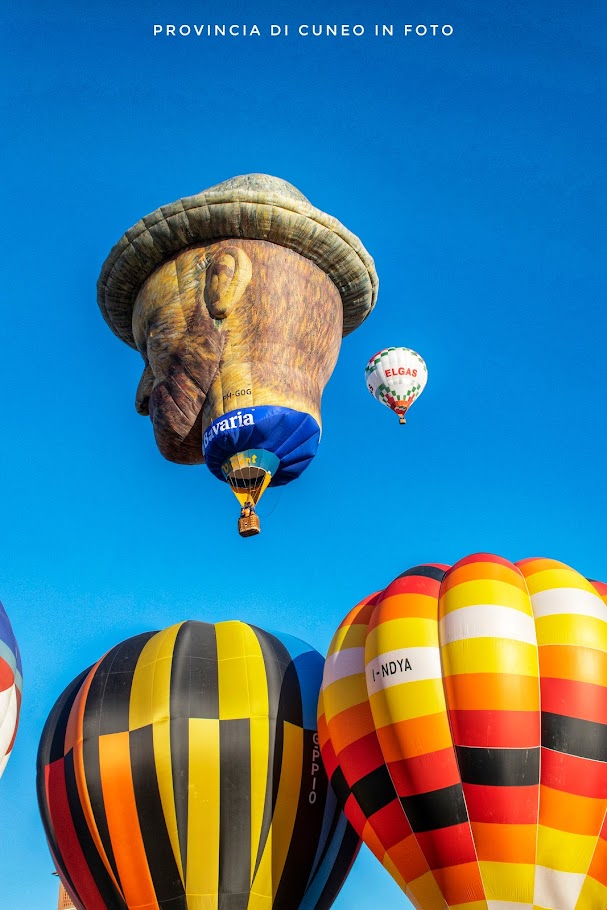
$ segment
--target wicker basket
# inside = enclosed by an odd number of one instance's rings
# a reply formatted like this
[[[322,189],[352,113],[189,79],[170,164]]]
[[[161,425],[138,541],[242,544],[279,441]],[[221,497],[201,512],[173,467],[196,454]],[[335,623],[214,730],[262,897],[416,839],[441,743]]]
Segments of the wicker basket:
[[[238,523],[238,530],[240,535],[244,537],[253,536],[260,533],[260,521],[258,516],[256,513],[252,513],[246,517],[240,517]]]

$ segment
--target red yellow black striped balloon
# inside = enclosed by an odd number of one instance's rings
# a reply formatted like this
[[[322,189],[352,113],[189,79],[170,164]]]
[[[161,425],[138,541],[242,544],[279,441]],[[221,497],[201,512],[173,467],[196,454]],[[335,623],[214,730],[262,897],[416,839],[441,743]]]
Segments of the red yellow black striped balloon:
[[[527,559],[515,564],[494,555],[476,554],[450,567],[431,563],[406,570],[384,590],[363,601],[350,612],[336,632],[327,657],[319,706],[319,733],[324,764],[350,822],[419,910],[605,910],[607,899],[607,587],[552,559]]]
[[[241,622],[184,622],[162,631],[143,634],[119,644],[67,688],[49,715],[38,753],[38,799],[50,849],[64,886],[80,910],[328,910],[345,879],[361,842],[337,804],[320,759],[315,715],[324,662],[320,654],[296,638],[267,632]]]

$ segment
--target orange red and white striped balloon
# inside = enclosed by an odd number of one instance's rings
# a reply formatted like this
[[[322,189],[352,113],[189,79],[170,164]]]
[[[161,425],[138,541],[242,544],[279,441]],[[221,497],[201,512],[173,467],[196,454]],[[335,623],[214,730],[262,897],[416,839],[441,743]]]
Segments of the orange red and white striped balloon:
[[[1,602],[0,605],[0,778],[12,753],[19,722],[23,682],[21,660],[18,646],[8,617]]]
[[[349,613],[336,632],[327,657],[319,707],[319,733],[326,770],[352,824],[417,908],[424,910],[538,910],[605,910],[607,899],[607,585],[589,581],[569,566],[550,559],[528,559],[514,564],[494,555],[476,554],[450,567],[432,563],[407,570],[385,589],[362,601]]]

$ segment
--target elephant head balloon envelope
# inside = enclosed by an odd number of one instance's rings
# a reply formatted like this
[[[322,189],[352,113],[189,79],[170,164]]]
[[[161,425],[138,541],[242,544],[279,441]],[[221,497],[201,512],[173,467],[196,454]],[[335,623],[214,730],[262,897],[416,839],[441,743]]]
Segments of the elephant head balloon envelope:
[[[443,910],[448,907],[484,910],[605,910],[607,899],[607,585],[591,582],[564,564],[548,559],[530,559],[514,564],[495,556],[476,554],[452,566],[422,565],[405,571],[385,589],[361,602],[349,613],[335,634],[326,663],[319,712],[319,733],[324,764],[351,822],[418,909]]]
[[[266,632],[241,622],[185,622],[156,633],[145,633],[120,644],[67,687],[52,711],[42,734],[38,757],[38,792],[40,809],[51,852],[62,881],[79,910],[218,910],[329,910],[361,843],[338,806],[321,764],[316,727],[316,708],[323,667],[322,655],[296,638]]]
[[[367,316],[375,303],[378,281],[372,260],[358,239],[332,217],[313,207],[300,192],[284,180],[256,173],[232,179],[153,212],[128,231],[111,252],[98,279],[98,303],[112,331],[142,354],[145,366],[136,398],[137,411],[151,418],[158,447],[166,458],[185,465],[205,462],[214,475],[230,484],[242,505],[254,506],[268,484],[283,485],[300,475],[316,453],[321,429],[320,398],[337,360],[342,336],[354,330]]]

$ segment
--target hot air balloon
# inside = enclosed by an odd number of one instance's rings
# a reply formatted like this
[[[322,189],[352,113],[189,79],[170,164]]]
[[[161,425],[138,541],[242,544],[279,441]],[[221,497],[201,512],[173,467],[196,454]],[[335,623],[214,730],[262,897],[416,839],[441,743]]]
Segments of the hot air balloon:
[[[405,413],[423,391],[427,381],[427,367],[421,356],[411,349],[403,347],[390,347],[381,350],[370,359],[365,369],[365,381],[370,392],[376,400],[392,410],[399,416],[401,425],[406,423]]]
[[[0,602],[0,777],[4,771],[12,751],[18,727],[23,685],[21,659],[15,637],[10,622],[2,604]]]
[[[130,229],[112,250],[100,273],[97,303],[113,332],[142,355],[145,366],[135,401],[138,412],[151,417],[158,449],[167,459],[184,464],[206,463],[212,474],[231,486],[242,506],[239,530],[244,537],[260,531],[255,506],[267,485],[282,486],[297,478],[315,456],[321,432],[320,397],[337,361],[342,337],[360,325],[375,305],[378,283],[373,261],[358,239],[334,218],[313,207],[295,187],[280,178],[249,173],[157,210]]]
[[[458,906],[476,910],[550,908],[554,910],[604,910],[607,900],[607,608],[602,596],[607,590],[557,560],[533,558],[515,564],[496,556],[477,553],[450,567],[431,564],[408,569],[386,588],[355,606],[336,632],[326,663],[319,709],[319,733],[325,766],[351,823],[418,909],[435,910]]]
[[[41,738],[37,767],[38,803],[51,852],[63,884],[78,910],[127,910],[159,908],[249,910],[322,910],[331,907],[361,843],[338,806],[321,763],[316,726],[316,707],[322,675],[323,657],[298,639],[268,632],[241,622],[208,623],[191,621],[131,638],[117,646],[70,684],[52,709]]]

